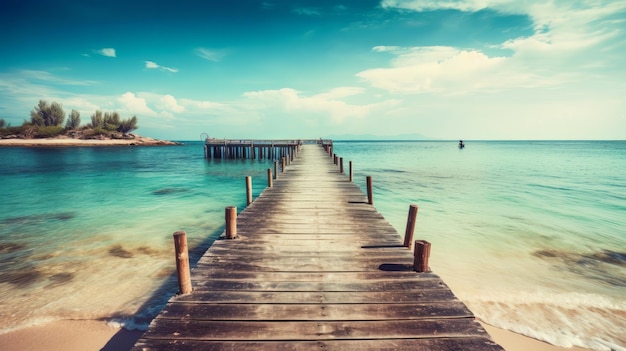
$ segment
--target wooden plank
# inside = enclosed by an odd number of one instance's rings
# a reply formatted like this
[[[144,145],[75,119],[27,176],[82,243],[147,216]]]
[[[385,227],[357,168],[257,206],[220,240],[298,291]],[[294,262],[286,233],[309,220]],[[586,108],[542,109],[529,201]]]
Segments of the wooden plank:
[[[393,304],[397,303],[453,301],[456,299],[453,293],[448,289],[423,289],[411,291],[380,291],[352,292],[304,291],[300,292],[286,291],[220,291],[198,290],[188,295],[180,295],[172,298],[171,302],[184,303],[188,302],[203,303],[257,303],[261,304],[278,303],[302,303],[306,301],[313,303],[355,304],[366,303]]]
[[[146,340],[140,339],[134,350],[151,351],[161,350],[176,351],[185,351],[189,350],[202,351],[238,351],[242,350],[257,351],[265,350],[280,351],[307,351],[314,350],[337,351],[443,351],[458,350],[502,351],[503,349],[487,337],[482,338],[442,338],[420,339],[384,339],[380,340],[372,339],[352,340],[294,341],[287,342],[277,341],[213,341],[169,339],[159,340],[161,339]]]
[[[216,291],[220,290],[233,291],[253,290],[254,291],[359,291],[377,291],[400,290],[406,291],[424,289],[448,288],[439,280],[389,281],[359,282],[330,283],[328,282],[305,282],[297,281],[275,282],[248,282],[244,281],[216,280],[205,281],[192,279],[193,286],[195,291],[205,290]]]
[[[430,279],[440,281],[442,280],[436,275],[431,273],[422,273],[418,276],[415,272],[399,271],[344,272],[234,272],[228,268],[212,269],[204,269],[197,267],[194,272],[193,279],[204,280],[226,280],[261,281],[265,282],[274,281],[322,281],[330,283],[334,283],[350,281],[363,281],[361,282],[404,280],[415,279],[425,280]]]
[[[278,322],[256,321],[224,321],[182,320],[155,318],[151,324],[150,330],[145,334],[154,339],[165,339],[174,336],[180,339],[203,340],[254,340],[277,341],[308,340],[347,340],[370,339],[430,338],[437,337],[487,337],[487,334],[478,322],[468,318],[456,319],[406,320],[370,321],[306,321],[302,322],[282,321]]]
[[[396,304],[390,306],[381,304],[325,304],[321,303],[301,304],[215,304],[171,303],[165,306],[159,318],[190,320],[234,321],[238,320],[259,321],[303,321],[307,320],[320,321],[331,321],[388,320],[401,319],[405,320],[424,319],[470,318],[474,316],[465,305],[459,301],[447,301],[435,303],[431,302]]]

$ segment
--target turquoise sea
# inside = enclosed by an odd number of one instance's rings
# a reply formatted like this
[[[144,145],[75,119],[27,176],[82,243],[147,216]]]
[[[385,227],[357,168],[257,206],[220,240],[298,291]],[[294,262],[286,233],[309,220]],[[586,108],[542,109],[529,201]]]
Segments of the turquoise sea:
[[[626,141],[466,141],[466,149],[459,150],[454,141],[386,142],[335,142],[335,152],[347,162],[354,161],[354,181],[364,189],[366,176],[373,176],[375,206],[400,233],[404,233],[409,205],[415,202],[419,207],[415,238],[432,242],[431,266],[482,321],[561,346],[581,346],[598,350],[626,350]],[[235,205],[241,210],[245,204],[245,175],[253,176],[253,192],[256,197],[266,186],[266,169],[272,167],[272,160],[205,160],[202,142],[185,142],[184,146],[162,147],[38,148],[0,148],[0,182],[3,191],[0,206],[0,333],[58,319],[100,319],[129,328],[144,328],[176,289],[172,232],[186,230],[194,257],[202,253],[223,230],[224,207]]]

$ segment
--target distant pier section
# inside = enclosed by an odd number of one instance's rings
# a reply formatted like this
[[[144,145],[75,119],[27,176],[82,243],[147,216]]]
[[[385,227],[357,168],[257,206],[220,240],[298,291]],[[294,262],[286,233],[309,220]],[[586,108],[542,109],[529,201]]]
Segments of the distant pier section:
[[[258,139],[219,139],[206,137],[205,142],[205,146],[204,150],[206,159],[263,159],[278,160],[284,157],[292,160],[300,149],[303,144],[316,144],[324,146],[325,149],[332,149],[333,142],[329,139],[268,140]]]

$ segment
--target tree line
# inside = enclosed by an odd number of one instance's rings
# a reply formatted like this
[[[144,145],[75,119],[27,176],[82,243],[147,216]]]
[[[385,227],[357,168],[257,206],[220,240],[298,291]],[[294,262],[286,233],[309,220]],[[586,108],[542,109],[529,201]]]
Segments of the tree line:
[[[12,134],[24,137],[52,137],[62,135],[80,136],[85,138],[101,136],[114,137],[119,137],[127,134],[139,128],[137,124],[137,117],[135,116],[123,120],[117,112],[104,112],[97,110],[91,117],[91,122],[81,126],[81,117],[79,111],[72,109],[70,113],[66,116],[61,104],[54,102],[50,104],[44,100],[40,100],[30,113],[30,120],[24,120],[22,126],[13,127],[6,123],[5,119],[0,119],[0,135],[8,135]]]

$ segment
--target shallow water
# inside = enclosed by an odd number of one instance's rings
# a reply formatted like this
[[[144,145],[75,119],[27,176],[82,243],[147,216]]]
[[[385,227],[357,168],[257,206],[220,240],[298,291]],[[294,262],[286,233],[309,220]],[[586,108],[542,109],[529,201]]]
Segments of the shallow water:
[[[352,142],[336,142],[335,151],[347,160],[353,160],[356,181],[363,185],[366,174],[373,177],[375,205],[400,233],[404,233],[409,203],[416,203],[419,207],[415,238],[432,241],[431,266],[479,318],[491,324],[563,346],[577,345],[602,350],[625,350],[626,343],[626,176],[626,142],[470,142],[460,151],[453,142],[364,143]]]
[[[478,317],[494,325],[564,346],[576,345],[603,350],[625,350],[626,341],[626,207],[626,142],[466,142],[467,148],[459,150],[454,142],[335,142],[335,153],[354,164],[355,182],[365,188],[365,175],[373,176],[375,207],[403,234],[409,203],[419,204],[416,238],[432,241],[431,266]],[[0,179],[4,188],[0,212],[0,332],[60,318],[103,318],[130,328],[143,328],[175,290],[172,232],[186,230],[195,256],[201,253],[223,229],[224,206],[237,205],[241,211],[245,202],[245,175],[252,175],[254,196],[263,191],[269,161],[205,161],[200,142],[191,142],[179,147],[0,149]]]

